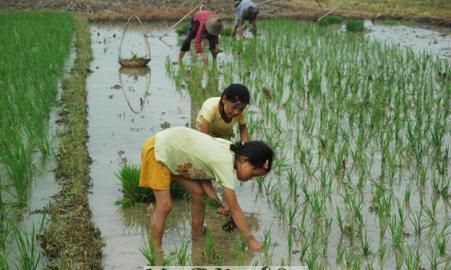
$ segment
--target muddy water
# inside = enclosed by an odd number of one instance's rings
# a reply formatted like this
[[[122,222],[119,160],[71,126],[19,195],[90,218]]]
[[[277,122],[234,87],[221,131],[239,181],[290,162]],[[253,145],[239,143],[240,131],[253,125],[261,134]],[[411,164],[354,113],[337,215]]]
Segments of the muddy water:
[[[144,30],[138,26],[127,31],[120,53],[126,58],[134,54],[141,55],[146,53],[142,33],[150,34],[151,60],[147,68],[139,70],[121,70],[118,60],[123,25],[104,25],[98,24],[91,27],[92,43],[94,58],[91,64],[92,72],[88,79],[89,132],[90,138],[89,149],[93,162],[91,166],[91,174],[93,185],[90,201],[95,221],[101,232],[106,244],[104,249],[105,269],[138,269],[147,263],[140,251],[148,240],[150,216],[152,205],[143,205],[125,209],[114,204],[122,197],[119,183],[115,175],[124,163],[139,164],[140,147],[149,136],[162,129],[171,126],[190,126],[197,109],[192,106],[188,92],[178,91],[166,74],[165,65],[166,60],[176,61],[178,49],[175,33],[171,32],[162,42],[157,37],[167,30],[167,25],[146,25]],[[295,243],[292,254],[288,254],[286,225],[281,222],[264,196],[256,196],[256,184],[247,183],[239,186],[236,191],[242,208],[246,212],[253,231],[258,239],[263,240],[265,233],[269,233],[273,242],[270,259],[263,254],[244,254],[243,264],[263,263],[268,258],[273,265],[283,262],[299,263],[300,243]],[[432,31],[412,28],[369,25],[371,32],[366,34],[375,39],[398,43],[403,46],[413,46],[420,51],[424,49],[444,57],[449,57],[450,35]],[[165,255],[173,255],[183,244],[187,244],[192,264],[199,265],[207,263],[201,255],[202,243],[192,243],[190,236],[190,207],[188,202],[181,201],[175,203],[168,221],[164,241]],[[207,224],[214,237],[213,247],[222,259],[221,263],[228,265],[235,265],[239,263],[237,254],[230,251],[236,248],[238,233],[223,233],[220,226],[224,220],[212,214],[207,216]],[[336,256],[336,247],[341,244],[334,229],[329,246],[328,255],[332,266]],[[264,181],[278,181],[275,175]],[[404,38],[400,33],[404,33],[410,38]]]
[[[431,29],[410,27],[405,25],[392,25],[374,24],[370,21],[365,21],[365,27],[370,31],[366,34],[370,39],[374,39],[403,47],[408,47],[418,53],[424,52],[433,54],[447,59],[451,62],[451,30],[447,28],[439,28]]]

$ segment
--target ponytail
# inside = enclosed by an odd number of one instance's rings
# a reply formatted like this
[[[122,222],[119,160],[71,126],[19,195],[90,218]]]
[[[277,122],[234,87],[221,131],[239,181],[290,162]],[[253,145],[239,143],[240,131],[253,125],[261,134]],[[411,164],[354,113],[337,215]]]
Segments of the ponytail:
[[[234,152],[236,157],[243,156],[247,157],[250,163],[257,168],[263,168],[267,172],[271,171],[273,159],[274,154],[272,149],[265,143],[261,141],[255,141],[243,142],[239,141],[230,145],[230,150]]]

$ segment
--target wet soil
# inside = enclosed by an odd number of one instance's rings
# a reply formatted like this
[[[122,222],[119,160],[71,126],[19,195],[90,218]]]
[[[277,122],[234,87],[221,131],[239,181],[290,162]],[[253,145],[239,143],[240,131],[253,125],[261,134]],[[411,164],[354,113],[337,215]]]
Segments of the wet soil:
[[[0,9],[10,8],[27,9],[60,9],[73,12],[90,20],[100,21],[101,20],[113,21],[118,20],[126,20],[132,16],[137,16],[144,20],[178,20],[200,2],[196,0],[189,0],[185,1],[181,0],[49,0],[45,1],[25,0],[4,0],[0,2]],[[356,4],[351,1],[344,1],[344,3],[332,13],[347,18],[356,18],[378,20],[396,19],[397,20],[406,20],[442,26],[451,27],[451,12],[441,12],[439,8],[431,12],[422,12],[422,14],[417,14],[403,10],[402,6],[392,6],[388,4],[384,5],[383,12],[378,12],[370,11],[375,7],[371,7],[366,4]],[[334,8],[338,5],[332,1],[300,1],[280,0],[266,4],[262,6],[261,18],[281,17],[298,18],[306,20],[315,20]],[[233,8],[232,1],[214,0],[204,0],[203,2],[207,7],[227,16],[233,15]]]

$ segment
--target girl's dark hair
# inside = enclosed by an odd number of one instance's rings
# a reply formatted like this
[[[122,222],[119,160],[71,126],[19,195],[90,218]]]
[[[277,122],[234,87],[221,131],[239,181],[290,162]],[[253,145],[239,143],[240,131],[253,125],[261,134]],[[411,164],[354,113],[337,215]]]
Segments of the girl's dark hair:
[[[228,101],[233,102],[240,102],[245,104],[249,104],[250,102],[250,95],[249,91],[247,87],[241,84],[231,84],[226,88],[225,88],[221,96],[221,97],[225,97]]]
[[[262,141],[250,141],[248,142],[238,142],[230,145],[230,150],[234,152],[236,156],[246,156],[251,164],[257,168],[264,168],[268,172],[271,170],[272,166],[274,153],[272,149],[268,145]]]

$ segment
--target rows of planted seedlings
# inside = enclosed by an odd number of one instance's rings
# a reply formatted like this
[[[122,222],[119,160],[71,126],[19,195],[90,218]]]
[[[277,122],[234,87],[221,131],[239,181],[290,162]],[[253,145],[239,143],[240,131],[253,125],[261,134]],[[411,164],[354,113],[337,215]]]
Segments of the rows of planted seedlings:
[[[347,269],[376,268],[400,269],[402,265],[408,269],[449,267],[450,250],[449,245],[450,224],[449,211],[449,155],[450,149],[449,108],[451,93],[451,70],[449,62],[424,53],[415,54],[410,50],[370,41],[360,34],[353,34],[290,20],[259,21],[259,38],[235,41],[224,37],[221,45],[227,53],[217,65],[217,71],[206,70],[198,64],[181,68],[168,63],[167,70],[179,87],[187,89],[198,103],[206,95],[218,95],[226,84],[240,81],[252,90],[252,104],[248,123],[252,138],[265,139],[275,150],[277,157],[272,176],[256,183],[261,191],[271,203],[272,210],[283,223],[286,239],[276,240],[265,234],[265,250],[262,262],[268,263],[277,241],[287,243],[287,258],[282,259],[283,263],[308,265],[312,270],[337,265]],[[207,81],[216,81],[212,87],[208,87]]]
[[[26,205],[34,170],[50,153],[50,139],[48,133],[49,127],[48,123],[50,110],[55,103],[57,92],[57,81],[62,72],[70,48],[73,32],[73,19],[68,13],[52,12],[32,12],[0,11],[0,18],[0,116],[0,180],[0,220],[1,224],[0,235],[0,268],[5,269],[13,265],[18,269],[37,269],[40,256],[37,248],[35,230],[29,235],[21,233],[13,219],[16,205],[22,207]],[[9,243],[12,239],[17,244],[17,254],[12,254]],[[10,257],[15,257],[15,261],[11,262]]]

